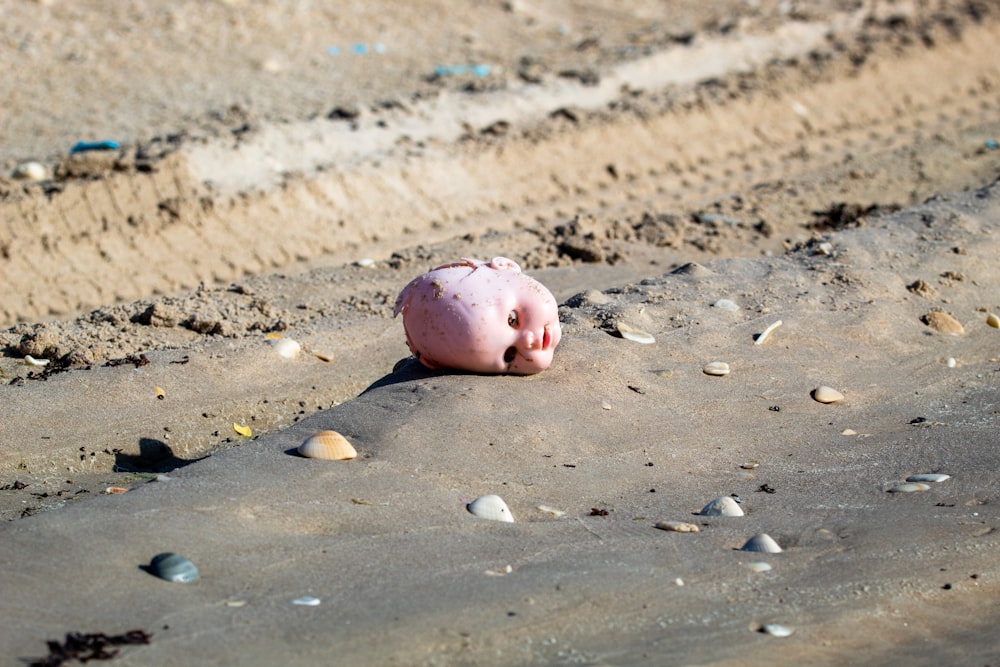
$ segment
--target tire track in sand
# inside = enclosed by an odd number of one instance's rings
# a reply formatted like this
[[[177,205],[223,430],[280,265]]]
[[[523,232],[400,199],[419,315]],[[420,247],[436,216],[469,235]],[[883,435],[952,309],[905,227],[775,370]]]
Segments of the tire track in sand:
[[[872,54],[859,68],[835,58],[813,83],[801,62],[791,66],[769,65],[752,74],[738,72],[700,87],[646,92],[639,112],[629,111],[628,96],[614,102],[615,109],[589,113],[554,108],[551,118],[514,121],[495,138],[496,127],[470,127],[457,142],[415,142],[400,129],[395,148],[293,176],[260,191],[237,192],[204,183],[194,176],[196,153],[182,149],[156,164],[152,174],[109,172],[97,180],[69,182],[61,192],[1,202],[4,295],[0,315],[3,324],[71,315],[113,300],[131,300],[188,288],[202,281],[227,282],[246,275],[314,263],[344,263],[362,256],[384,256],[404,246],[437,242],[474,230],[528,227],[584,213],[610,218],[652,211],[687,215],[702,211],[722,213],[738,223],[733,233],[689,250],[731,255],[780,250],[784,241],[807,237],[814,212],[839,201],[862,204],[909,204],[940,192],[976,187],[1000,174],[1000,151],[982,150],[983,140],[1000,135],[1000,64],[984,56],[1000,38],[1000,25],[989,21],[964,28],[960,37]],[[758,233],[763,221],[769,234]]]

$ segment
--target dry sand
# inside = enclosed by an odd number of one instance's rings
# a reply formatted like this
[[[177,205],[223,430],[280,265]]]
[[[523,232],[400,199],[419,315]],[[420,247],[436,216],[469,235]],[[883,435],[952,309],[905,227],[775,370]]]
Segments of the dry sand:
[[[3,2],[5,124],[0,133],[4,168],[37,159],[53,177],[40,182],[0,180],[1,357],[0,362],[0,655],[4,664],[57,663],[68,633],[101,633],[98,643],[137,629],[149,643],[114,647],[122,664],[594,664],[1000,664],[996,490],[1000,331],[986,322],[1000,307],[999,63],[1000,11],[992,3],[697,2],[530,3],[366,5],[335,13],[265,2],[116,6],[55,2]],[[530,378],[431,372],[410,358],[390,305],[408,278],[459,256],[511,256],[556,293],[565,334],[551,369]],[[323,428],[341,431],[360,451],[354,462],[321,462],[293,454],[302,439]],[[154,555],[170,550],[191,558],[202,573],[193,584],[164,583],[144,570]],[[484,493],[501,495],[517,519],[513,525],[476,518],[464,506]],[[708,500],[733,494],[741,498],[744,517],[698,517]],[[889,493],[906,476],[935,471],[952,477],[918,493]],[[737,549],[758,531],[772,535],[785,551],[755,555]],[[279,358],[265,336],[295,338],[307,349],[295,359]],[[80,139],[120,141],[120,150],[64,155]],[[490,65],[489,75],[433,75],[438,65]],[[651,333],[657,342],[647,346],[619,337],[619,322]],[[839,403],[819,404],[809,393],[824,384],[844,393]],[[694,522],[697,534],[656,530],[657,521]],[[768,622],[793,630],[783,639],[759,631]],[[704,374],[712,360],[730,364],[729,376]],[[754,338],[779,319],[783,323],[760,345]]]

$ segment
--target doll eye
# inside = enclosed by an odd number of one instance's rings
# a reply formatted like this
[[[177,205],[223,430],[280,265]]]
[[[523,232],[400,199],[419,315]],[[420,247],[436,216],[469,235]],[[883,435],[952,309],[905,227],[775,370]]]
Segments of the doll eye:
[[[503,356],[504,362],[509,364],[513,362],[516,357],[517,351],[516,347],[512,346],[507,348]]]
[[[508,325],[515,329],[519,327],[519,321],[517,312],[513,309],[508,315]]]

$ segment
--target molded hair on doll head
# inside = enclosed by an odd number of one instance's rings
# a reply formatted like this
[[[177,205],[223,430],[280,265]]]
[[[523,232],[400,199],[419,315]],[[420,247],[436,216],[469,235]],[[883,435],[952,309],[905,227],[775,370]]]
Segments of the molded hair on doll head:
[[[545,369],[551,364],[555,348],[561,337],[557,304],[550,291],[538,282],[522,273],[519,266],[509,258],[497,257],[488,262],[467,259],[439,267],[414,279],[402,290],[395,304],[394,315],[402,314],[409,349],[426,366],[433,368],[445,367],[484,373],[534,374]]]

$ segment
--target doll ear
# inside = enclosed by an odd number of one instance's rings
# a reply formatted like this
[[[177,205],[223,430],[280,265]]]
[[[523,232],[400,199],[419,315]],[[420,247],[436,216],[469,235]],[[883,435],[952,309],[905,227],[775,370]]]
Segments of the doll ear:
[[[493,268],[499,270],[508,270],[517,273],[521,272],[520,266],[512,260],[505,257],[494,257],[488,264]]]

